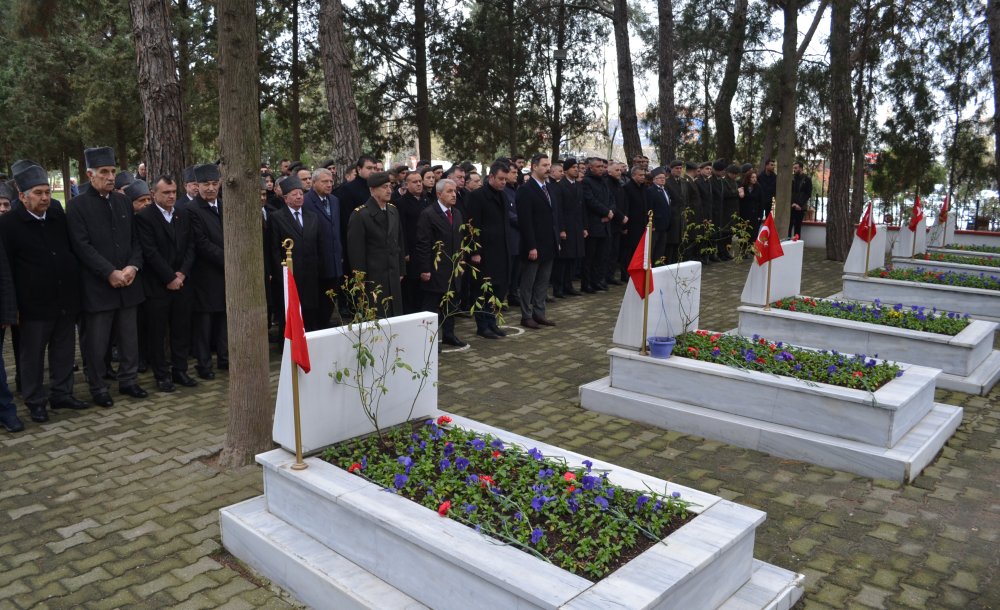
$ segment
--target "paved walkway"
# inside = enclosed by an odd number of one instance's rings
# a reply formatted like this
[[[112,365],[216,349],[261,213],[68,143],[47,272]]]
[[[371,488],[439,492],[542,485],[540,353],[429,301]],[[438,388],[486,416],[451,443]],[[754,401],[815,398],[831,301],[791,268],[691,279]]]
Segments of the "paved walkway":
[[[807,574],[804,608],[1000,608],[1000,439],[1000,389],[983,398],[939,390],[936,400],[965,407],[965,421],[938,458],[912,485],[873,480],[585,411],[578,406],[577,386],[607,374],[607,350],[623,287],[605,294],[557,301],[548,313],[560,326],[494,342],[476,338],[470,320],[459,320],[458,333],[472,344],[469,351],[443,355],[440,395],[442,408],[766,510],[769,519],[757,530],[756,557]],[[24,434],[0,436],[0,608],[277,608],[293,606],[295,600],[240,567],[220,546],[217,509],[261,493],[261,476],[256,466],[220,473],[203,460],[221,447],[226,429],[225,375],[200,387],[138,401],[119,400],[114,409],[55,414],[49,424],[29,424]],[[701,327],[722,331],[736,326],[736,306],[748,263],[706,267],[702,290]],[[806,250],[803,293],[824,296],[839,290],[840,265],[822,260],[820,251]]]

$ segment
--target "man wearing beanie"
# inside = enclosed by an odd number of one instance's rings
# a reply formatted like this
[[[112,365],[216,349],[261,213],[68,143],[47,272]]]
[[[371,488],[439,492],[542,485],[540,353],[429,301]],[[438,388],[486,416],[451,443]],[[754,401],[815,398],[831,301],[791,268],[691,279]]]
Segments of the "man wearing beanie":
[[[228,369],[228,341],[227,332],[222,204],[218,198],[221,175],[218,166],[213,163],[195,166],[194,172],[199,194],[189,206],[196,250],[196,264],[192,274],[191,282],[194,289],[193,352],[197,360],[196,371],[201,379],[213,379],[215,375],[212,364],[212,345],[216,350],[219,369]]]
[[[113,405],[105,375],[106,367],[104,358],[114,333],[119,352],[120,364],[118,374],[119,392],[137,398],[144,398],[148,393],[137,384],[138,354],[137,331],[137,308],[144,299],[141,283],[134,282],[142,265],[141,247],[133,225],[132,205],[125,196],[115,192],[115,155],[110,147],[85,149],[85,156],[91,188],[68,203],[67,214],[71,243],[83,269],[82,286],[83,332],[81,350],[86,362],[87,379],[94,402],[100,406],[109,407]]]
[[[304,207],[305,184],[294,174],[280,181],[285,205],[269,215],[271,269],[280,278],[271,285],[274,310],[283,314],[285,310],[282,273],[285,256],[284,241],[290,238],[293,242],[293,274],[298,291],[305,330],[310,331],[325,328],[325,323],[320,320],[320,298],[328,298],[319,292],[321,261],[326,249],[321,239],[320,214]],[[279,315],[280,336],[284,334],[284,315]]]
[[[377,287],[379,293],[379,307],[383,316],[403,315],[401,280],[405,270],[405,255],[404,242],[399,212],[396,207],[390,204],[392,189],[387,172],[370,173],[367,182],[370,192],[370,197],[365,204],[354,208],[349,220],[346,240],[351,272],[364,272],[370,295]]]

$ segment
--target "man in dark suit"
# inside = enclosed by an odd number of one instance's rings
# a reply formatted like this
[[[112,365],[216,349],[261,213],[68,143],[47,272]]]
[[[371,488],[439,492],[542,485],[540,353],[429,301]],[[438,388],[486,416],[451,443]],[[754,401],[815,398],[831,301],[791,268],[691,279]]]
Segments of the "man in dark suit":
[[[368,182],[368,178],[375,170],[375,159],[368,155],[363,155],[357,160],[355,177],[339,186],[334,193],[340,202],[342,243],[347,243],[347,232],[350,218],[354,209],[366,203],[371,196]],[[345,272],[352,264],[349,258],[350,252],[345,250]]]
[[[608,166],[606,178],[610,199],[614,213],[612,221],[608,223],[609,235],[606,251],[607,256],[604,262],[605,270],[604,284],[620,285],[628,280],[627,271],[619,275],[620,281],[614,278],[618,266],[617,262],[621,256],[622,236],[623,231],[629,219],[624,212],[625,205],[623,185],[624,164],[616,161],[611,161]]]
[[[228,342],[227,331],[222,204],[218,198],[221,173],[215,164],[205,164],[194,167],[199,194],[187,207],[190,212],[192,228],[195,243],[196,261],[192,271],[191,285],[194,290],[193,317],[193,351],[197,361],[196,372],[203,379],[213,379],[215,375],[212,364],[212,347],[214,343],[220,369],[228,369]]]
[[[646,168],[641,165],[635,165],[629,171],[629,178],[623,187],[625,207],[623,211],[629,219],[625,226],[625,231],[622,241],[622,252],[618,264],[625,277],[628,277],[627,268],[648,221],[648,210],[645,196]]]
[[[403,302],[404,313],[412,313],[422,310],[421,287],[417,265],[413,264],[415,259],[416,236],[418,219],[425,208],[429,207],[431,201],[424,196],[422,179],[419,172],[410,172],[404,182],[405,190],[403,194],[398,197],[396,205],[400,215],[406,251],[407,272],[402,284]]]
[[[86,149],[85,154],[91,188],[68,203],[67,216],[72,246],[83,268],[82,283],[83,334],[81,351],[86,362],[87,378],[94,401],[98,406],[109,407],[113,405],[105,377],[106,367],[104,358],[114,333],[119,352],[119,370],[117,375],[120,393],[142,399],[149,394],[137,384],[138,354],[137,307],[145,298],[141,284],[135,281],[143,262],[141,247],[134,225],[133,208],[127,197],[114,191],[116,162],[113,150],[108,147]]]
[[[653,184],[645,190],[646,204],[647,208],[653,211],[652,256],[652,263],[655,264],[667,255],[668,233],[671,226],[672,214],[671,209],[673,204],[668,193],[665,189],[667,171],[662,167],[658,167],[650,172]]]
[[[269,217],[271,240],[270,256],[272,269],[283,272],[282,263],[285,259],[284,240],[291,239],[293,243],[292,255],[293,273],[300,300],[305,330],[310,331],[325,328],[329,318],[320,320],[320,299],[327,297],[319,292],[322,262],[326,257],[326,248],[322,238],[320,213],[304,208],[304,184],[294,175],[281,180],[281,186],[285,203],[284,207],[271,213]],[[275,311],[284,313],[285,309],[283,286],[277,285],[272,292]],[[285,316],[281,314],[279,326],[283,337]]]
[[[579,165],[574,157],[562,161],[563,177],[554,186],[559,188],[559,226],[560,248],[554,267],[552,280],[554,296],[578,296],[582,294],[574,288],[573,281],[576,271],[585,255],[585,247],[586,231],[584,225],[584,213],[579,180]]]
[[[455,273],[455,257],[461,252],[463,216],[455,206],[457,198],[457,185],[452,179],[442,179],[435,184],[437,200],[422,211],[418,219],[416,235],[415,260],[411,260],[411,264],[416,266],[421,284],[424,311],[438,312],[443,344],[459,347],[468,345],[456,336],[454,315],[461,286],[462,276]]]
[[[317,324],[320,329],[329,327],[334,301],[326,294],[329,290],[338,288],[343,272],[343,247],[340,224],[341,214],[339,201],[333,194],[333,174],[327,169],[321,168],[314,171],[312,177],[312,189],[305,193],[303,209],[316,214],[319,224],[319,238],[322,246],[319,251],[322,256],[320,263],[317,301]]]
[[[194,264],[195,250],[189,210],[176,210],[177,183],[171,175],[157,177],[152,186],[153,205],[147,206],[137,213],[136,221],[144,256],[145,268],[142,278],[146,296],[145,307],[148,357],[160,392],[173,392],[177,383],[191,388],[198,383],[187,374],[190,348],[193,291],[188,280]],[[169,333],[170,363],[163,350]]]
[[[605,179],[606,161],[596,157],[588,160],[588,169],[581,186],[585,217],[585,227],[588,233],[585,243],[585,260],[581,274],[581,288],[584,292],[593,293],[599,290],[607,290],[605,279],[605,264],[610,233],[609,226],[615,215],[610,192]]]
[[[48,421],[46,402],[54,409],[83,409],[90,405],[73,397],[73,369],[76,341],[75,326],[80,308],[80,270],[78,261],[71,248],[65,212],[51,206],[50,189],[45,170],[37,166],[18,174],[21,206],[0,218],[0,234],[13,277],[12,291],[0,283],[0,312],[7,308],[2,304],[16,292],[20,334],[19,348],[20,352],[19,373],[22,379],[22,396],[34,422]],[[0,422],[9,430],[19,422],[3,415],[4,408],[0,407]],[[44,376],[46,348],[49,355],[49,392],[45,393]],[[6,322],[10,319],[4,314],[0,319]]]
[[[546,315],[546,298],[553,265],[559,249],[557,226],[557,197],[548,192],[547,180],[550,171],[551,163],[547,155],[536,153],[531,160],[531,176],[517,189],[516,204],[520,234],[521,276],[519,286],[519,295],[521,311],[521,325],[530,329],[538,329],[542,326],[556,326]]]
[[[509,174],[514,171],[506,160],[498,159],[491,165],[485,185],[469,194],[467,205],[470,217],[466,220],[476,232],[470,261],[478,270],[474,298],[488,300],[491,296],[500,301],[509,293],[511,275],[512,229],[508,215],[508,206],[504,191],[509,180]],[[507,335],[496,322],[499,308],[487,301],[483,303],[483,309],[475,312],[477,335],[489,339],[497,339]],[[485,290],[488,281],[490,291]]]
[[[368,178],[370,197],[365,204],[355,208],[351,215],[347,232],[347,251],[352,271],[364,273],[369,296],[378,291],[378,306],[385,317],[402,315],[402,302],[401,281],[405,268],[405,250],[399,212],[390,202],[392,189],[386,172],[374,172]]]
[[[684,180],[684,162],[680,160],[670,161],[670,170],[665,183],[665,188],[668,194],[670,202],[670,219],[666,239],[666,256],[668,265],[680,262],[680,247],[686,222],[684,212],[688,207],[687,189]]]

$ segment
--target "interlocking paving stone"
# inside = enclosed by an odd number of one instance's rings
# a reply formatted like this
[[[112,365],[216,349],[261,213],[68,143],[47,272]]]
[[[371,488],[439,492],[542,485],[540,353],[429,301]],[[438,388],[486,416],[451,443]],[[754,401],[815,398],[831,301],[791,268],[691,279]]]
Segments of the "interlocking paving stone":
[[[769,513],[757,533],[755,557],[806,574],[805,608],[1000,608],[997,550],[1000,539],[1000,501],[996,492],[1000,468],[1000,388],[983,397],[938,390],[935,400],[965,407],[965,420],[933,464],[911,484],[869,479],[580,409],[576,388],[608,373],[606,354],[624,287],[613,287],[608,293],[555,301],[547,313],[559,326],[488,342],[475,336],[472,319],[458,318],[457,333],[472,344],[468,351],[442,354],[439,391],[441,408],[666,479],[708,491]],[[138,401],[116,396],[114,408],[52,413],[48,424],[28,423],[25,433],[0,435],[0,467],[4,474],[0,506],[0,608],[290,608],[295,600],[256,575],[251,581],[220,558],[218,509],[262,493],[261,475],[256,465],[220,472],[201,461],[219,449],[225,439],[227,374],[220,371],[216,380]],[[737,326],[736,308],[749,263],[711,265],[704,269],[700,326],[722,332]],[[822,251],[807,249],[802,281],[803,293],[823,297],[840,290],[840,264],[822,260]],[[272,393],[276,387],[278,352],[271,349]],[[4,348],[9,377],[14,380],[9,340]],[[77,394],[86,395],[82,375],[76,375]],[[139,378],[148,389],[154,386],[149,373]],[[516,313],[506,323],[517,325]]]

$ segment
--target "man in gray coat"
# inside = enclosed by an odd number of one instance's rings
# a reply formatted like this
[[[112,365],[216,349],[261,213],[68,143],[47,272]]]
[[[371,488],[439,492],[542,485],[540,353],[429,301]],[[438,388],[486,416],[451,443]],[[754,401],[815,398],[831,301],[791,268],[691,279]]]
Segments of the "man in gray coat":
[[[365,204],[354,209],[348,222],[347,239],[348,258],[353,272],[364,272],[370,296],[378,291],[378,306],[385,317],[403,314],[401,282],[405,267],[405,250],[400,215],[396,207],[390,203],[393,189],[387,172],[375,172],[367,179],[371,196]]]
[[[67,216],[71,245],[83,268],[82,287],[83,332],[81,350],[86,363],[86,375],[95,404],[104,407],[114,406],[105,378],[106,368],[104,357],[113,338],[117,341],[120,361],[118,376],[119,392],[137,398],[144,398],[148,393],[137,384],[138,354],[137,307],[145,298],[141,283],[135,281],[143,263],[141,246],[134,224],[132,203],[125,196],[114,191],[116,162],[113,150],[107,147],[85,149],[85,155],[90,185],[86,192],[72,199],[67,206]]]

